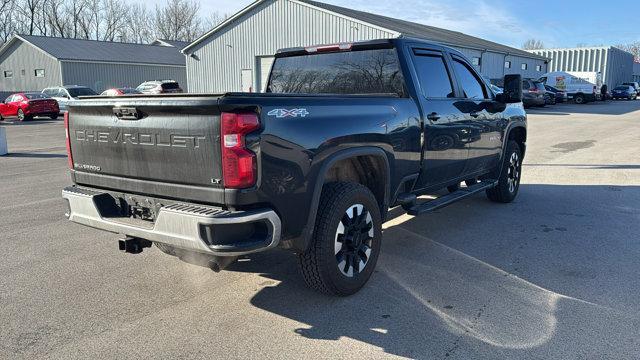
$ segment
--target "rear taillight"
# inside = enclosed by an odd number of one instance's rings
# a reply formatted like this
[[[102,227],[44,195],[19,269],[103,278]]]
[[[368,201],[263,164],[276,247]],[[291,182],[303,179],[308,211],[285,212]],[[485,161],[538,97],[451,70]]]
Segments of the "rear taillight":
[[[530,88],[529,91],[532,92],[538,92],[539,90],[538,88],[534,87],[532,88]]]
[[[257,177],[256,155],[245,147],[245,135],[258,129],[260,125],[257,115],[253,113],[222,113],[221,118],[221,139],[223,180],[225,188],[248,188],[255,184]]]
[[[70,169],[73,169],[73,160],[71,150],[70,138],[69,121],[69,113],[65,111],[64,116],[65,135],[66,139],[66,147],[68,158],[68,165]]]

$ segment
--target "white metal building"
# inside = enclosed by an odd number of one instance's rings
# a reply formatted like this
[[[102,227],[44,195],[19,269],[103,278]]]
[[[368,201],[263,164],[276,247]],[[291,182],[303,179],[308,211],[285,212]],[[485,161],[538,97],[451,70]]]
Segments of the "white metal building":
[[[479,71],[488,79],[500,79],[506,74],[518,73],[526,77],[538,78],[547,71],[546,58],[521,50],[457,32],[308,0],[258,0],[230,18],[182,50],[187,56],[187,79],[190,92],[263,91],[273,60],[273,56],[278,49],[304,46],[407,36],[425,39],[454,47],[468,56]]]
[[[88,86],[99,92],[112,87],[135,87],[145,81],[171,79],[178,81],[186,89],[185,59],[177,47],[168,45],[149,45],[50,37],[21,35],[16,35],[0,48],[0,92],[39,91],[47,87],[67,85],[81,85]]]
[[[549,71],[561,71],[581,73],[600,73],[602,82],[606,84],[611,88],[621,84],[621,83],[631,81],[633,77],[634,58],[632,54],[615,47],[608,46],[605,47],[565,48],[559,49],[549,49],[531,50],[532,53],[549,58]]]

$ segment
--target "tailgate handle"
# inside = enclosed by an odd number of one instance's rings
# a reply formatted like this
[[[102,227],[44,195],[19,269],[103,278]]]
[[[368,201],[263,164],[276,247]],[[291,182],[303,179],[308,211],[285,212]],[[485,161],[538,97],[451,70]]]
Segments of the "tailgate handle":
[[[142,114],[141,113],[137,108],[133,107],[114,107],[112,112],[116,115],[115,116],[122,120],[138,120],[142,118]]]

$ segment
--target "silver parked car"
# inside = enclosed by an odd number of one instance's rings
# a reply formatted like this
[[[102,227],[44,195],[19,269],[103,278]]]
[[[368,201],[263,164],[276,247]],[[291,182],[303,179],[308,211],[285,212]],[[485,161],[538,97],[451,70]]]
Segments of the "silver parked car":
[[[72,85],[57,87],[53,87],[45,88],[42,93],[54,99],[58,102],[59,108],[61,113],[67,111],[67,106],[70,101],[77,100],[81,96],[89,96],[98,95],[95,91],[88,87],[84,86]]]

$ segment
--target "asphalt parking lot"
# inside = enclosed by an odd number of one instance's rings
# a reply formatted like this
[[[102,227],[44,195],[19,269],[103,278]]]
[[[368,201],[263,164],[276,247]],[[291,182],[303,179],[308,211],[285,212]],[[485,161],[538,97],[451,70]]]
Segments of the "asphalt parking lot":
[[[19,124],[5,123],[11,155],[0,157],[0,337],[0,358],[114,359],[119,358],[352,358],[489,359],[637,359],[640,355],[640,117],[640,100],[579,105],[565,104],[530,111],[528,148],[519,198],[513,203],[499,206],[481,195],[420,218],[394,213],[395,218],[386,223],[381,258],[376,272],[364,290],[350,298],[329,298],[307,290],[298,274],[295,258],[281,250],[254,256],[219,273],[184,263],[153,248],[137,256],[119,253],[114,235],[66,222],[60,192],[69,182],[62,121],[43,120]]]

